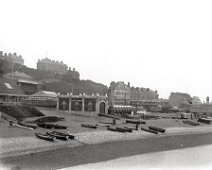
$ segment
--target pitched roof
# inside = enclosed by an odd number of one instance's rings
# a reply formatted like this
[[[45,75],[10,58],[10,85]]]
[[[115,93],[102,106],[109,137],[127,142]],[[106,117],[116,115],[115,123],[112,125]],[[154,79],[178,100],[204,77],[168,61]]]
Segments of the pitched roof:
[[[28,80],[33,78],[25,73],[16,71],[12,73],[9,73],[5,74],[5,78],[14,77],[12,78],[21,79],[19,78],[23,79],[27,79]]]
[[[16,81],[11,79],[1,78],[0,79],[0,94],[19,94],[24,95],[24,93],[19,86],[18,86]]]
[[[40,91],[36,93],[31,96],[39,96],[52,97],[57,97],[57,93],[49,91]]]
[[[33,84],[36,85],[38,84],[42,84],[36,81],[29,80],[25,80],[21,79],[22,80],[18,80],[18,83]]]

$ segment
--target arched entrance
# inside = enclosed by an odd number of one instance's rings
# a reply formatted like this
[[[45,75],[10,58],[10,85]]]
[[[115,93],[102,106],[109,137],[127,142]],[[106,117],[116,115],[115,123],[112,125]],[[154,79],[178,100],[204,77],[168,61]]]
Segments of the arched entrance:
[[[100,102],[99,111],[101,113],[105,113],[105,103],[104,102]]]

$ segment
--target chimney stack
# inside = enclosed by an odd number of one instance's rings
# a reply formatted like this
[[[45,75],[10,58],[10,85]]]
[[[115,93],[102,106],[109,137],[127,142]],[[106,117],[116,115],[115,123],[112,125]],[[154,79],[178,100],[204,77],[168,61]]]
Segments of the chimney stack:
[[[209,97],[207,95],[206,99],[206,103],[209,103]]]

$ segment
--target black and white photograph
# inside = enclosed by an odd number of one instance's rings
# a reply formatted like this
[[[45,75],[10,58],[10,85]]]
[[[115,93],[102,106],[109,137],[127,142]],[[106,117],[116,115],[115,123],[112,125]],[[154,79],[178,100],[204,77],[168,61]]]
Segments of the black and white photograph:
[[[140,169],[151,170],[212,170],[212,4],[211,0],[59,0],[0,0],[0,170],[136,170]]]

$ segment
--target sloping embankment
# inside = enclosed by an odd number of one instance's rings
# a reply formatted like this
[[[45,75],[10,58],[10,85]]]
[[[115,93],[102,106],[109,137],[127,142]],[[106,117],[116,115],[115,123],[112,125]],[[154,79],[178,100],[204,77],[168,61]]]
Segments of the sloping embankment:
[[[44,116],[44,114],[40,112],[40,111],[33,107],[27,106],[18,105],[14,105],[10,104],[12,105],[0,105],[0,112],[1,112],[5,115],[6,115],[12,119],[12,118],[18,120],[20,120],[24,118],[33,117],[37,117]]]

